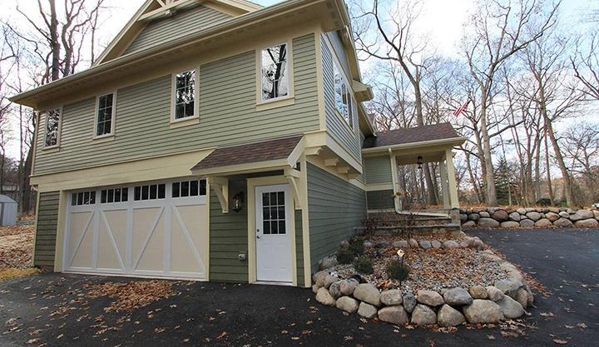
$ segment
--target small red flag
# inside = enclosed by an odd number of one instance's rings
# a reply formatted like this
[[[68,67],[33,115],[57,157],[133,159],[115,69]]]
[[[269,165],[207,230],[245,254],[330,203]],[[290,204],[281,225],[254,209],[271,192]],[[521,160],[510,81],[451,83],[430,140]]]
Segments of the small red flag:
[[[458,116],[466,109],[468,105],[470,100],[468,100],[468,101],[458,108],[453,112],[453,115],[457,117]]]

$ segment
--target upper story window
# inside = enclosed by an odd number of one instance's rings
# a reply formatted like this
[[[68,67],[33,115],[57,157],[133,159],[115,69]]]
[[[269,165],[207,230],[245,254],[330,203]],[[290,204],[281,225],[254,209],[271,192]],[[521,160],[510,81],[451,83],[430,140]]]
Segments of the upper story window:
[[[289,96],[288,52],[288,43],[282,43],[261,50],[260,57],[261,79],[261,101],[266,101]]]
[[[45,131],[45,138],[44,147],[46,148],[57,147],[59,146],[60,136],[61,118],[62,108],[55,108],[53,109],[46,110],[45,115],[46,122]]]
[[[114,108],[115,94],[113,93],[98,96],[97,103],[96,132],[95,133],[96,137],[103,136],[112,135],[114,132]]]
[[[195,100],[196,98],[196,69],[191,69],[193,70],[184,71],[174,75],[174,104],[173,119],[177,120],[186,118],[196,116]]]
[[[335,98],[335,102],[336,108],[349,125],[353,128],[353,122],[352,101],[351,90],[342,73],[336,62],[333,63],[334,71],[334,80]]]

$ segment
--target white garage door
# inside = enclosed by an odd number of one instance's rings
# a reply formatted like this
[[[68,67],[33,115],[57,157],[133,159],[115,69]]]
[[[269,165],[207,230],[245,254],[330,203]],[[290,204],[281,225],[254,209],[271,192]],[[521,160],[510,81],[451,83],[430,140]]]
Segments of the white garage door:
[[[187,179],[174,181],[95,189],[71,193],[67,216],[64,258],[64,271],[75,272],[130,275],[160,277],[180,277],[200,279],[206,279],[207,249],[207,223],[206,186],[205,180]]]

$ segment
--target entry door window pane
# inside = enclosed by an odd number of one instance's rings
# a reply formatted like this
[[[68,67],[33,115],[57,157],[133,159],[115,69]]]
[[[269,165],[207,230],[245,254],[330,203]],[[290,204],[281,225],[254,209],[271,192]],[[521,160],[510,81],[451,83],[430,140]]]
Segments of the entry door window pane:
[[[285,203],[284,192],[271,192],[269,193],[262,193],[263,211],[263,234],[286,234],[286,228]]]

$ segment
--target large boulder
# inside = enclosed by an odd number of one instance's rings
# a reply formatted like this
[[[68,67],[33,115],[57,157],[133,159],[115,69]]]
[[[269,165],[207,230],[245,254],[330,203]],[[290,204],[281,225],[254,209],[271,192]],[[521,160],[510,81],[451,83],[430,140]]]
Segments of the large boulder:
[[[522,219],[520,222],[520,226],[523,227],[533,227],[534,225],[534,221],[530,219]]]
[[[500,226],[500,222],[497,221],[497,220],[490,218],[481,218],[478,222],[478,227],[485,228],[495,228]]]
[[[408,241],[409,244],[411,248],[418,248],[419,246],[418,241],[414,240],[416,239],[410,238]]]
[[[357,299],[365,302],[375,306],[380,306],[381,303],[380,298],[380,292],[373,285],[369,283],[359,284],[354,291],[353,296]]]
[[[469,213],[468,219],[475,222],[479,220],[480,220],[481,217],[480,214],[476,213],[471,213],[470,215]]]
[[[509,217],[508,213],[504,210],[497,210],[497,211],[493,213],[492,218],[500,222],[505,221],[506,221],[510,218]]]
[[[509,219],[512,221],[519,222],[521,219],[521,214],[517,212],[513,212],[509,214]]]
[[[329,272],[325,271],[318,271],[320,272],[316,272],[313,276],[313,281],[318,288],[323,287],[326,279],[326,277],[330,275]]]
[[[495,287],[502,291],[505,294],[511,297],[515,297],[519,288],[521,287],[521,283],[518,283],[517,281],[510,279],[503,279],[495,282]]]
[[[406,249],[410,248],[410,247],[407,241],[403,240],[393,241],[392,246],[395,248]]]
[[[570,218],[570,214],[566,211],[560,211],[558,214],[560,217],[569,219]]]
[[[545,218],[551,222],[553,222],[557,221],[560,217],[557,213],[553,212],[548,212],[545,214]]]
[[[454,249],[459,248],[459,244],[456,241],[452,240],[447,240],[443,242],[444,249],[445,248],[450,249]]]
[[[521,304],[515,300],[508,296],[506,296],[501,300],[497,301],[497,305],[499,306],[504,317],[508,319],[512,319],[520,317],[524,314],[524,310]]]
[[[417,301],[415,296],[411,293],[408,293],[403,296],[403,306],[407,312],[411,313],[414,309],[417,304]]]
[[[471,304],[473,300],[471,296],[466,289],[457,287],[459,288],[453,288],[448,290],[443,294],[443,298],[446,304],[454,306],[467,305]]]
[[[487,289],[481,286],[475,285],[476,286],[471,286],[469,289],[469,293],[473,299],[486,299],[488,298],[488,294]]]
[[[426,249],[430,249],[432,246],[431,242],[427,240],[423,240],[419,242],[420,247],[426,250]]]
[[[553,223],[554,226],[561,228],[569,228],[573,226],[573,223],[567,218],[560,218],[554,222]]]
[[[322,287],[317,291],[316,296],[316,300],[320,303],[324,305],[330,306],[334,306],[336,301],[333,297],[329,292],[328,290],[323,287]]]
[[[520,227],[520,223],[516,221],[504,221],[506,222],[502,222],[501,225],[502,228],[516,228]]]
[[[411,323],[417,325],[422,326],[435,324],[437,321],[437,317],[434,311],[429,307],[425,305],[418,304],[412,312]]]
[[[477,299],[472,301],[474,303],[464,307],[463,311],[466,318],[469,323],[496,323],[504,319],[500,306],[494,302],[489,300],[483,300]]]
[[[402,306],[390,306],[382,308],[378,312],[378,316],[379,320],[389,323],[397,325],[403,325],[407,324],[409,320],[408,315],[405,310]]]
[[[592,211],[582,209],[584,210],[579,210],[575,212],[576,213],[570,215],[570,220],[574,222],[581,220],[589,219],[594,218],[594,215]]]
[[[462,227],[465,228],[473,228],[477,226],[476,222],[471,220],[469,221],[468,221],[462,224]]]
[[[578,228],[596,228],[599,226],[599,222],[596,219],[592,218],[593,219],[589,219],[579,220],[574,223],[574,226]]]
[[[368,304],[364,302],[361,302],[359,306],[358,313],[361,317],[367,318],[369,319],[374,318],[377,314],[377,309],[375,306]]]
[[[334,267],[335,266],[338,264],[336,257],[337,256],[330,256],[322,259],[319,264],[320,270],[322,270]]]
[[[437,249],[441,248],[442,247],[442,243],[441,242],[437,240],[433,240],[432,242],[431,240],[431,244],[432,248]]]
[[[493,301],[496,302],[504,298],[505,295],[501,290],[494,286],[487,286],[486,289],[488,294],[488,298]]]
[[[438,292],[431,290],[419,290],[417,293],[416,298],[418,302],[433,307],[442,305],[444,302],[443,298]]]
[[[525,208],[519,208],[515,211],[517,212],[521,215],[525,215],[527,211]]]
[[[341,281],[340,286],[339,286],[341,294],[347,296],[353,295],[354,292],[359,283],[357,280],[353,279],[347,279],[349,280],[345,280]]]
[[[339,279],[337,276],[330,275],[327,275],[324,280],[324,287],[328,289],[332,284],[340,280]]]
[[[444,327],[448,327],[457,326],[465,322],[465,318],[463,314],[459,311],[446,304],[441,307],[441,308],[438,312],[437,317],[437,321],[440,326]]]
[[[539,228],[547,228],[553,226],[552,222],[545,218],[543,218],[535,222],[535,226]]]
[[[346,312],[350,313],[354,313],[358,311],[358,307],[359,307],[358,301],[351,297],[347,296],[344,296],[336,300],[336,307]]]
[[[528,307],[530,301],[528,291],[524,288],[520,288],[517,293],[515,300],[524,308]]]
[[[394,290],[388,290],[381,293],[380,298],[381,303],[388,306],[398,305],[402,304],[403,300],[401,291],[396,289],[392,289]]]
[[[344,281],[337,281],[330,285],[329,289],[329,293],[336,299],[342,296],[342,294],[340,289],[341,283]]]
[[[535,211],[530,211],[532,212],[527,212],[526,215],[528,218],[535,222],[542,218],[540,213]]]
[[[490,218],[490,216],[489,212],[485,211],[480,211],[479,214],[481,218]]]

